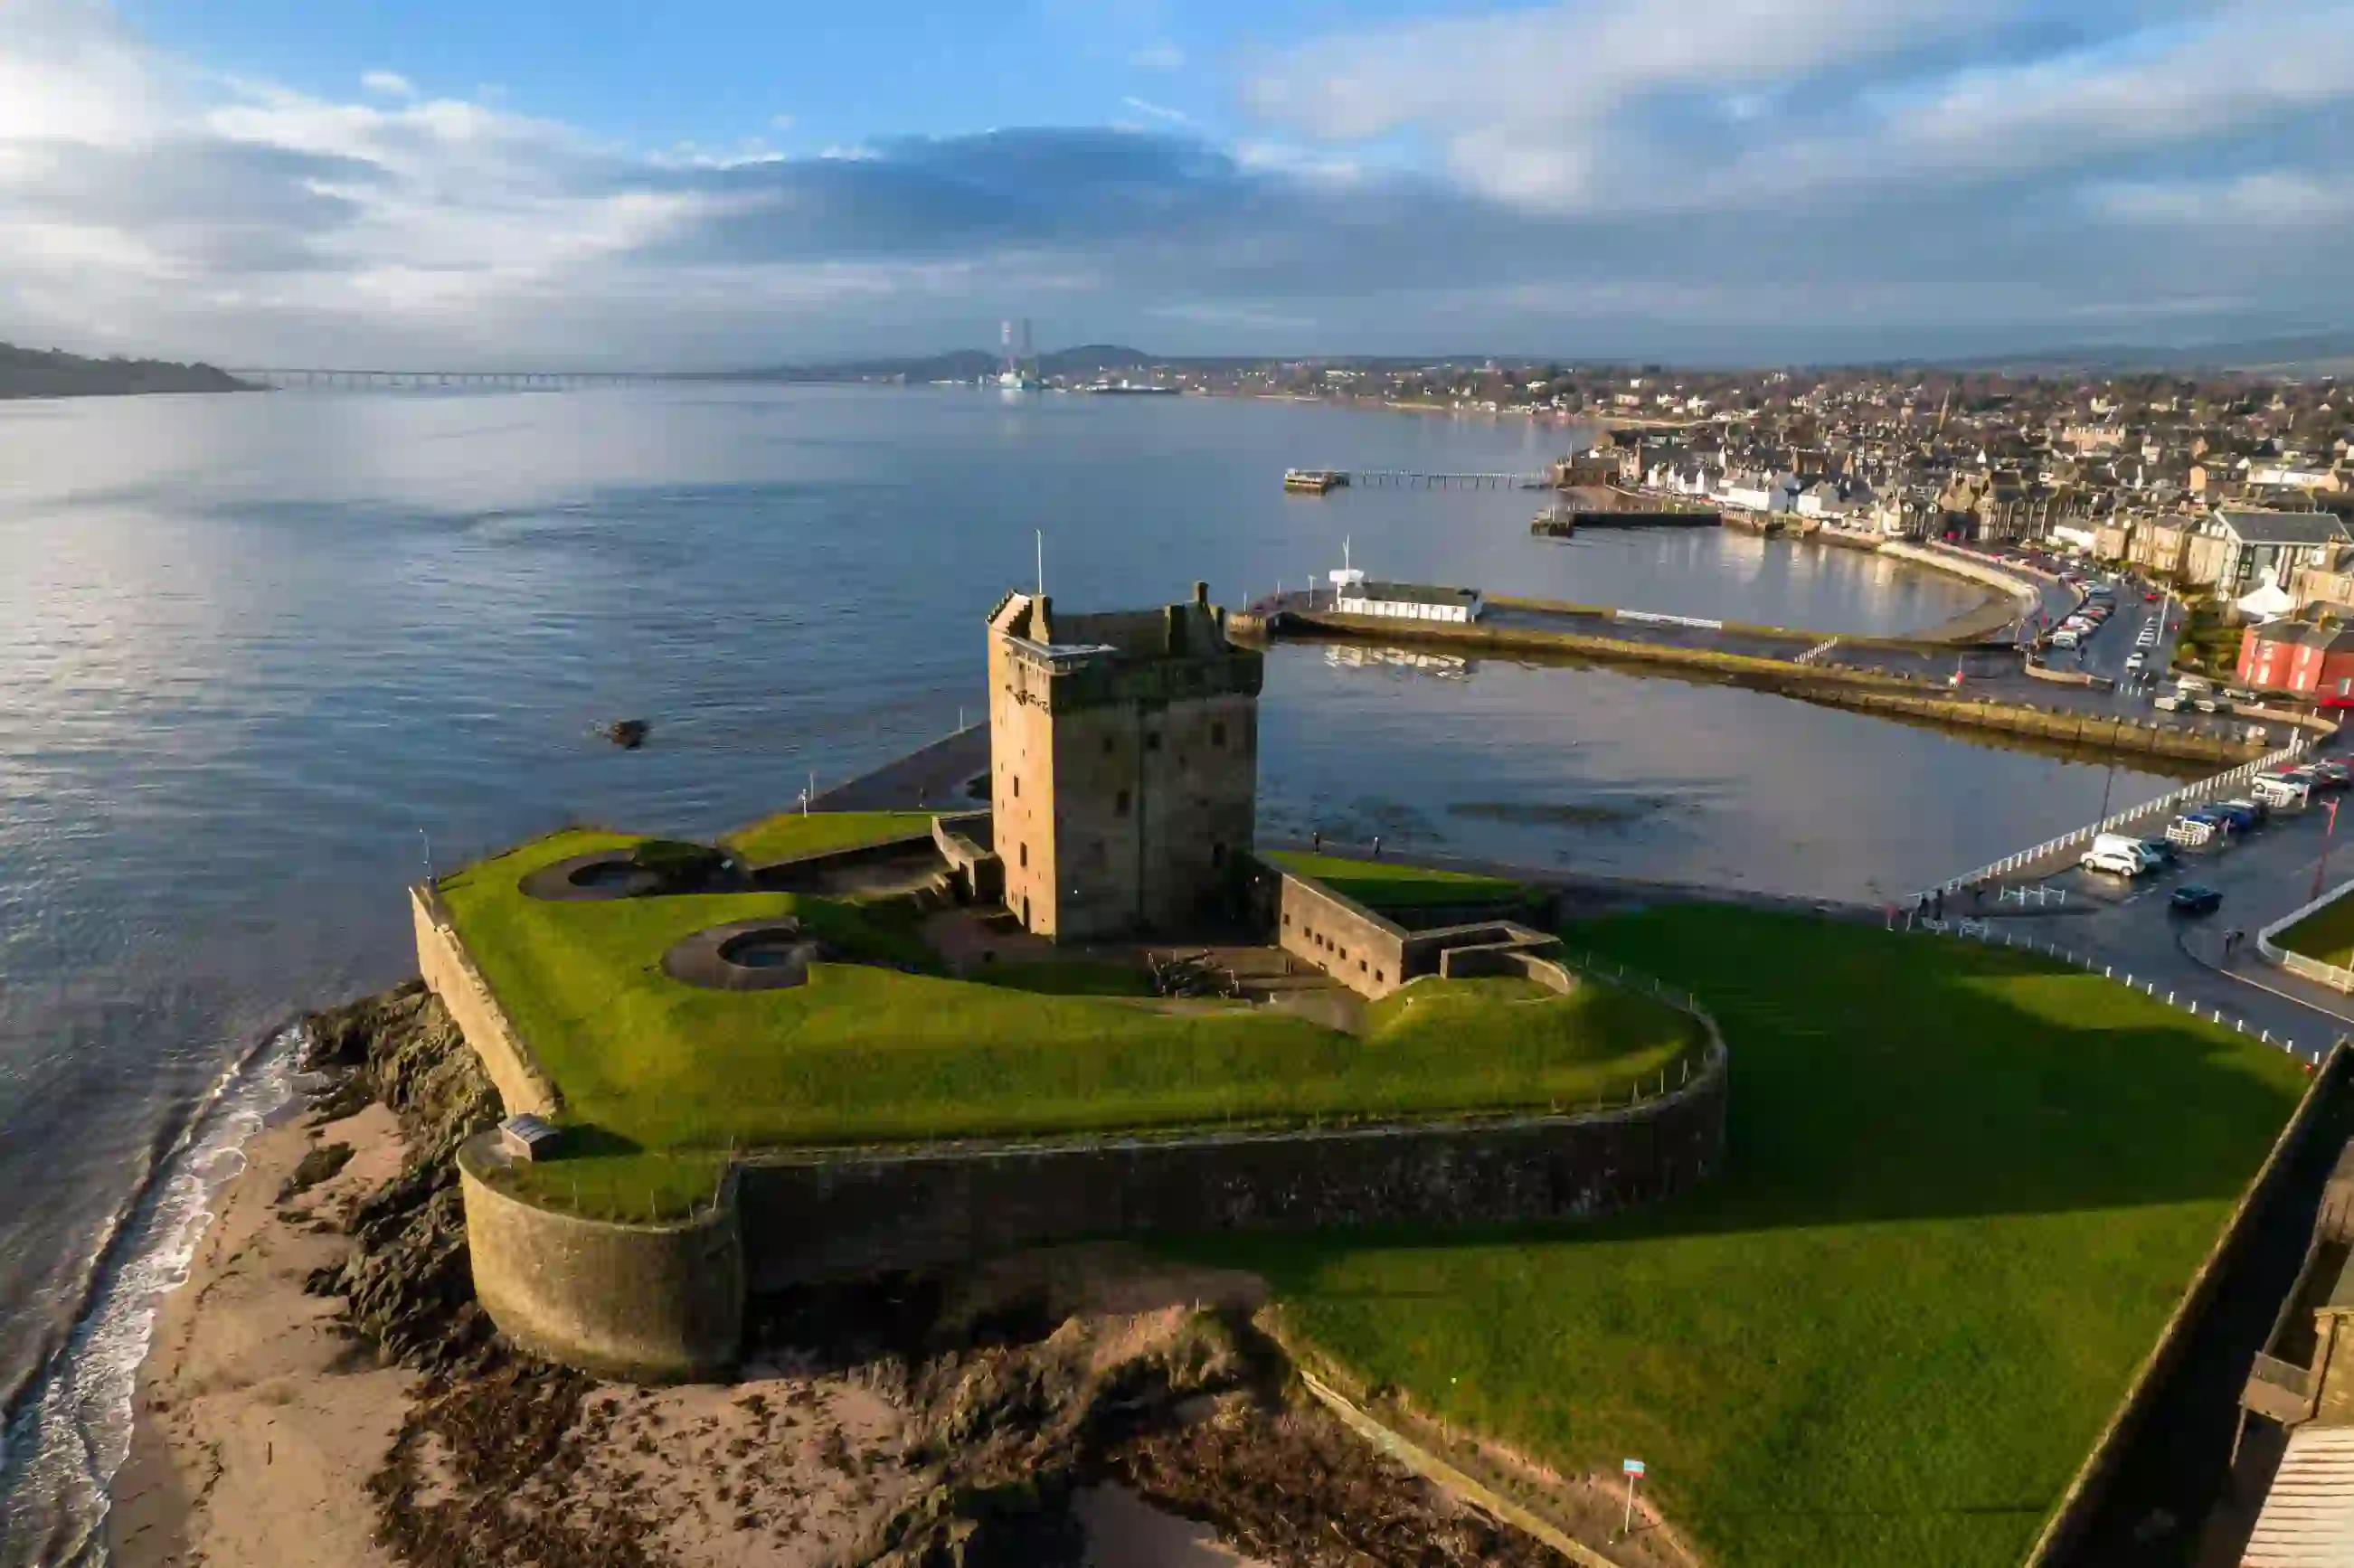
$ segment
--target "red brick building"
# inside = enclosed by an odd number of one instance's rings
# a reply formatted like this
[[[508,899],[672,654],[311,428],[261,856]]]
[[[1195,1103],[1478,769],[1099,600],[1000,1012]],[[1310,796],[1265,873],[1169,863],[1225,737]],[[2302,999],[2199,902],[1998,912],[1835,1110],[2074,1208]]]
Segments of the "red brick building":
[[[2235,673],[2241,684],[2261,691],[2286,692],[2325,706],[2354,707],[2354,626],[2314,623],[2283,619],[2245,629]]]

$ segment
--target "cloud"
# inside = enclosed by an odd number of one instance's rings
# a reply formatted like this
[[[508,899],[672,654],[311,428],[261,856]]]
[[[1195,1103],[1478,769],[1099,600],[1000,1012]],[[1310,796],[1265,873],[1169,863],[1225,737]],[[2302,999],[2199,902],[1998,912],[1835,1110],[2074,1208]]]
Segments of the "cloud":
[[[1771,359],[1984,347],[2084,330],[2210,333],[2220,323],[2345,320],[2341,262],[2354,232],[2346,17],[2323,6],[2187,0],[2162,16],[2112,0],[2059,25],[2022,0],[1630,0],[1363,29],[1257,58],[1240,89],[1248,127],[1229,143],[1147,95],[1127,101],[1142,125],[1024,127],[928,137],[868,136],[801,155],[761,138],[640,150],[498,101],[365,87],[347,101],[193,68],[150,47],[116,11],[71,0],[0,0],[0,337],[260,362],[710,366],[978,342],[998,316],[1030,315],[1179,352],[1477,351]]]
[[[364,73],[361,79],[362,86],[369,92],[379,96],[401,99],[411,99],[417,97],[417,90],[406,77],[387,69],[374,69]]]
[[[1273,122],[1332,144],[1411,132],[1429,139],[1456,177],[1502,200],[1570,213],[1643,207],[1769,207],[1804,196],[1855,194],[1931,177],[1973,179],[2084,168],[2135,153],[2187,146],[2208,151],[2243,132],[2354,102],[2354,6],[2254,0],[2184,6],[2147,21],[2130,11],[2104,28],[2100,11],[2062,33],[2018,0],[1637,0],[1598,14],[1581,5],[1405,26],[1312,40],[1261,61],[1245,88],[1246,101]]]
[[[1161,122],[1183,126],[1193,126],[1195,122],[1193,117],[1180,111],[1155,103],[1135,96],[1127,96],[1120,101],[1125,106]]]
[[[1182,69],[1187,62],[1187,55],[1183,49],[1170,40],[1160,39],[1132,52],[1129,58],[1130,65],[1140,69],[1166,72],[1172,72]]]

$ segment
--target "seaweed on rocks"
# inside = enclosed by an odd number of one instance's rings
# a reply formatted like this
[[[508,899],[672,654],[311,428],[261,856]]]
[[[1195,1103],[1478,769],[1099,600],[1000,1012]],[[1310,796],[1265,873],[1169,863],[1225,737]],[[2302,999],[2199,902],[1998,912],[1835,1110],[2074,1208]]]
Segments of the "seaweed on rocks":
[[[348,1084],[358,1083],[398,1116],[408,1157],[401,1171],[355,1207],[348,1224],[355,1245],[342,1264],[315,1271],[305,1284],[313,1294],[345,1296],[348,1320],[389,1359],[419,1370],[445,1373],[484,1369],[494,1354],[493,1327],[475,1302],[453,1156],[462,1139],[498,1122],[502,1109],[497,1095],[442,1004],[419,980],[308,1017],[305,1068],[339,1075],[345,1080],[322,1097],[323,1106],[338,1108],[349,1101]]]

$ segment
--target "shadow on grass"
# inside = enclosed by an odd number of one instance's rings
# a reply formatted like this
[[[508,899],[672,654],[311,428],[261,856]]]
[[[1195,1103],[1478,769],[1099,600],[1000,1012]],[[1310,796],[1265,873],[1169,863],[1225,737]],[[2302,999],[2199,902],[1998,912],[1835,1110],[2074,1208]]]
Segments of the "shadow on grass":
[[[1727,1158],[1721,1174],[1687,1196],[1622,1215],[1533,1226],[1365,1227],[1334,1243],[1349,1249],[1388,1244],[1482,1245],[1524,1236],[1609,1239],[2096,1210],[2236,1199],[2279,1133],[2307,1082],[2301,1065],[2282,1053],[2093,976],[2008,951],[1788,916],[1685,906],[1572,930],[1571,940],[1693,990],[1718,1019],[1732,1054]],[[1323,1245],[1314,1235],[1284,1246]]]

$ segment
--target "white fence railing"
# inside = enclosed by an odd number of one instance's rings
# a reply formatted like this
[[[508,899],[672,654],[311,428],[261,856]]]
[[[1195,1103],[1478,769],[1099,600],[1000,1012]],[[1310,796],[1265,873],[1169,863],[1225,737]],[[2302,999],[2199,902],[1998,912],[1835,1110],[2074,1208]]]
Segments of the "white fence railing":
[[[2340,991],[2354,992],[2354,969],[2336,966],[2279,946],[2275,938],[2280,933],[2319,910],[2354,894],[2354,881],[2336,887],[2263,927],[2257,934],[2258,948],[2263,956],[2287,971]]]
[[[2098,821],[2006,857],[1914,895],[1916,902],[1937,893],[1956,893],[1975,885],[2004,876],[2152,814],[2170,814],[2190,804],[2229,793],[2260,773],[2278,768],[2303,755],[2311,743],[2311,736],[2299,730],[2285,746],[2227,771],[2175,789],[2155,800],[2112,814]]]

